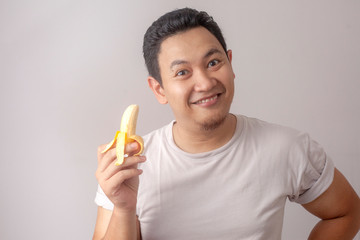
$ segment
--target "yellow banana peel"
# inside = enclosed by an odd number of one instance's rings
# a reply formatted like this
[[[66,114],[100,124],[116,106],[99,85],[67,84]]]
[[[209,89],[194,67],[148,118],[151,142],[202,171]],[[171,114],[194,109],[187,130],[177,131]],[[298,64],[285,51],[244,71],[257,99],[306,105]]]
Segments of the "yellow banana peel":
[[[136,142],[140,145],[140,149],[135,155],[140,155],[143,151],[144,145],[143,140],[141,136],[136,135],[136,130],[137,120],[139,109],[138,105],[133,104],[133,105],[128,106],[124,112],[121,120],[120,131],[117,131],[113,140],[108,144],[106,146],[102,153],[106,152],[110,149],[116,144],[116,152],[117,160],[114,165],[121,165],[124,161],[125,157],[128,157],[125,153],[125,145],[132,142]]]

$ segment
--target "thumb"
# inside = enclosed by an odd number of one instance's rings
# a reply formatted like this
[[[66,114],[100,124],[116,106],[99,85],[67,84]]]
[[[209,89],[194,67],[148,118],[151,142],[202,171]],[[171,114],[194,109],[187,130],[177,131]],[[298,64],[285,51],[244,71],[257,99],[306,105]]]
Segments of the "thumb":
[[[140,145],[136,142],[132,142],[125,145],[125,154],[128,154],[126,155],[131,156],[139,152],[140,150]]]

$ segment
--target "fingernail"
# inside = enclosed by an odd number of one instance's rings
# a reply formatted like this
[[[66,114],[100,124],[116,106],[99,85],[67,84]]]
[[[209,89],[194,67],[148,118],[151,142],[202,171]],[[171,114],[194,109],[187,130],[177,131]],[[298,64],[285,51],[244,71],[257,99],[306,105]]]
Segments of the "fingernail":
[[[135,142],[131,143],[130,144],[130,149],[133,150],[137,148],[137,143]]]
[[[144,156],[139,156],[139,158],[143,161],[147,160],[146,159],[146,157]]]

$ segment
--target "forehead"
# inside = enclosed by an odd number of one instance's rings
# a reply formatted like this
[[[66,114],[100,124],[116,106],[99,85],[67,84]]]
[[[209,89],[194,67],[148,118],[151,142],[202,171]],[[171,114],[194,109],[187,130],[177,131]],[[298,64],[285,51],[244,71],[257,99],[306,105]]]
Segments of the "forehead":
[[[159,65],[169,64],[171,62],[175,60],[182,60],[189,61],[197,59],[202,57],[207,52],[211,49],[218,49],[222,53],[226,54],[220,43],[213,34],[209,32],[206,28],[202,27],[197,27],[174,35],[164,40],[161,45],[159,53]]]

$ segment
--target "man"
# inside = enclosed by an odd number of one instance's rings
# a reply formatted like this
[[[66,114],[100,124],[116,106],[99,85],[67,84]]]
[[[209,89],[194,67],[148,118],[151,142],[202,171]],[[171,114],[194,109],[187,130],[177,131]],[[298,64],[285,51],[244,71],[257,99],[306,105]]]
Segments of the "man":
[[[97,194],[98,215],[93,239],[274,239],[280,239],[286,198],[299,203],[307,210],[321,219],[310,234],[309,239],[353,239],[360,227],[360,199],[341,173],[335,169],[331,160],[317,143],[301,132],[255,119],[229,113],[234,93],[234,75],[231,64],[232,52],[227,48],[219,27],[206,13],[186,8],[167,13],[154,22],[145,35],[143,48],[145,61],[149,71],[148,83],[159,103],[170,105],[176,120],[168,125],[145,136],[145,156],[132,156],[139,146],[135,143],[125,146],[129,156],[122,166],[115,166],[116,156],[114,148],[102,155],[105,145],[99,146],[97,177],[100,187]]]

